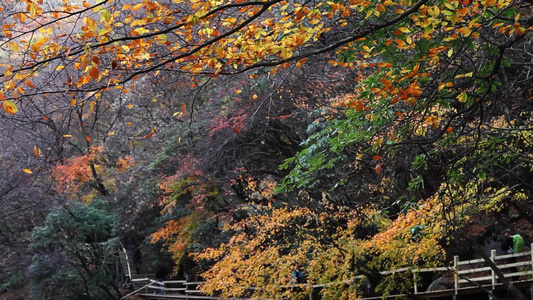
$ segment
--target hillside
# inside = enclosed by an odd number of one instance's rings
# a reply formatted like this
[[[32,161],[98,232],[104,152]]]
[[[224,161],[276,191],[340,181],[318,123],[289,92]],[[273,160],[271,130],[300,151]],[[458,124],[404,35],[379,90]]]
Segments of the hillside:
[[[253,297],[297,299],[306,296],[303,290],[278,288],[291,282],[294,265],[303,266],[308,279],[326,286],[322,291],[323,299],[352,299],[362,295],[365,282],[335,283],[363,275],[370,283],[374,294],[403,293],[412,285],[413,277],[383,277],[376,271],[400,268],[428,268],[452,262],[454,255],[472,259],[500,244],[504,228],[521,233],[528,247],[533,240],[533,168],[532,17],[530,0],[272,1],[120,0],[84,1],[9,0],[1,3],[0,80],[0,211],[0,294],[7,298],[14,294],[35,299],[119,299],[123,275],[117,266],[123,249],[138,248],[154,270],[165,270],[168,276],[206,279],[203,290],[226,298],[247,295],[247,288],[255,286]]]

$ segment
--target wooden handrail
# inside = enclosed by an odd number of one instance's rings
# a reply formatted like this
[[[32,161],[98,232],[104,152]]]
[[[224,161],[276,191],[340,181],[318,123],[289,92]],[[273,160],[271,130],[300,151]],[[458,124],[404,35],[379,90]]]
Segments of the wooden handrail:
[[[454,273],[454,284],[453,293],[458,294],[462,284],[469,283],[488,282],[493,290],[497,284],[497,279],[494,271],[488,266],[474,266],[468,269],[462,269],[471,265],[486,263],[484,259],[476,259],[460,261],[458,256],[454,256],[454,262],[452,266],[444,267],[421,268],[419,269],[407,267],[384,271],[379,272],[382,275],[388,275],[406,272],[412,272],[414,281],[414,294],[428,293],[418,291],[417,280],[416,274],[426,272],[444,272],[449,271]],[[515,267],[529,267],[531,270],[520,271],[504,274],[506,278],[510,277],[528,275],[533,275],[533,243],[531,243],[531,250],[513,254],[496,255],[496,251],[492,250],[490,258],[499,269],[509,269]],[[195,281],[189,282],[185,280],[172,280],[159,282],[148,278],[131,279],[137,282],[150,279],[150,283],[128,294],[121,299],[134,294],[143,289],[150,288],[158,289],[171,292],[176,291],[185,292],[185,296],[191,293],[203,293],[202,289],[192,290],[188,290],[186,286],[197,285],[202,285],[206,281]],[[351,279],[340,281],[326,283],[312,284],[295,284],[280,286],[280,288],[309,287],[314,289],[318,289],[337,284],[350,284],[356,280],[364,277],[361,274]],[[511,258],[523,257],[529,255],[528,261],[505,263],[498,263],[498,261]],[[167,288],[164,284],[182,284],[186,288]],[[249,291],[259,289],[256,287],[248,287]],[[483,273],[487,273],[476,276],[471,276],[477,273]],[[154,283],[162,287],[150,286]],[[214,299],[207,295],[205,299]],[[158,297],[165,297],[165,295],[158,295]],[[171,294],[167,296],[171,299]]]

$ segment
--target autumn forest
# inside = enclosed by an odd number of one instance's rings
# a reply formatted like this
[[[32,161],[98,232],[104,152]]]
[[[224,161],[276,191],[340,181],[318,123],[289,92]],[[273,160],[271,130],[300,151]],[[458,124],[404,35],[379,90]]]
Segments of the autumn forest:
[[[305,299],[306,289],[280,289],[291,282],[294,265],[303,266],[307,282],[323,284],[321,299],[355,299],[367,294],[380,295],[405,292],[413,279],[411,275],[382,276],[376,271],[400,268],[426,268],[449,263],[455,255],[473,259],[507,227],[520,232],[529,246],[533,233],[533,0],[2,0],[0,6],[0,299],[120,299],[123,294],[112,265],[122,250],[134,244],[154,266],[165,266],[169,277],[205,279],[202,289],[215,296],[273,299]]]

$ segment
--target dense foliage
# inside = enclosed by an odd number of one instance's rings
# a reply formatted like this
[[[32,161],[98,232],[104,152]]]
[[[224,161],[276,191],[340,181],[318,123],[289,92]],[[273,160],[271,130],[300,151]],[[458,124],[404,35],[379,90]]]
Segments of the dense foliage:
[[[36,253],[29,269],[34,291],[33,298],[46,299],[115,299],[119,296],[119,292],[113,277],[117,276],[115,266],[119,259],[119,250],[115,227],[115,216],[107,212],[101,201],[96,200],[90,205],[73,202],[62,209],[48,214],[44,225],[33,230],[33,242],[29,245]]]
[[[287,289],[295,263],[304,266],[308,283],[326,284],[321,294],[328,299],[351,299],[364,293],[405,292],[410,278],[383,277],[377,270],[433,266],[449,259],[450,249],[463,242],[472,221],[482,215],[500,214],[504,223],[512,212],[531,224],[533,219],[526,208],[532,193],[532,37],[533,19],[530,0],[279,1],[113,0],[93,1],[9,0],[0,4],[0,22],[4,39],[0,42],[2,119],[0,142],[0,165],[6,172],[0,176],[0,199],[4,214],[0,230],[7,256],[1,256],[1,264],[11,270],[1,274],[4,288],[20,286],[21,277],[30,276],[33,291],[46,296],[56,285],[68,297],[101,293],[110,299],[118,295],[108,269],[122,240],[132,236],[145,239],[171,253],[179,271],[208,280],[202,288],[216,295],[295,298],[307,293],[306,289]],[[69,266],[58,271],[48,267],[57,260]],[[84,291],[72,290],[73,284],[61,278],[83,283]],[[24,228],[19,220],[32,220]]]

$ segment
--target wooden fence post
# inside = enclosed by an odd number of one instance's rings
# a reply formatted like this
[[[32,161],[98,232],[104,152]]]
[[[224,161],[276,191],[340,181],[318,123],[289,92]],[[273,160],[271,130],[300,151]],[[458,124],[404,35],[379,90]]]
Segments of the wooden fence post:
[[[530,258],[532,266],[532,273],[533,271],[533,243],[531,243],[530,248]],[[533,300],[533,284],[530,288],[530,299]]]
[[[416,270],[412,270],[413,275],[414,287],[414,293],[415,295],[418,294],[417,283],[417,274]]]
[[[459,262],[459,256],[454,256],[454,285],[455,295],[457,295],[458,294],[459,282],[458,266]],[[455,296],[454,299],[456,298]]]
[[[495,272],[491,267],[492,284],[492,290],[495,290],[496,280],[496,276]],[[490,258],[492,262],[496,265],[497,265],[496,260],[496,251],[497,250],[493,249],[491,251],[491,256]]]

